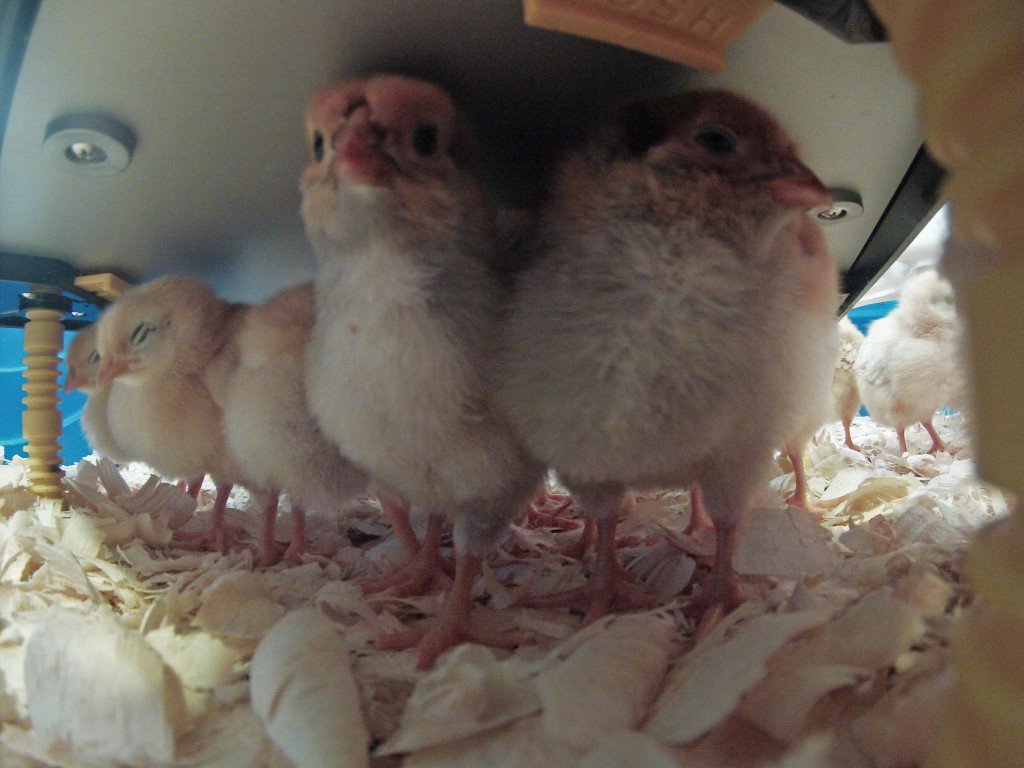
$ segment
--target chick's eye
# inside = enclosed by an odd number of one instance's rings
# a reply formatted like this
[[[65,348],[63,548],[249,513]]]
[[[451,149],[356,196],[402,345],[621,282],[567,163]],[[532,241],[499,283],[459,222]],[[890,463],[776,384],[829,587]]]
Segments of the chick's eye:
[[[436,152],[438,145],[438,129],[436,124],[432,123],[421,123],[416,125],[412,137],[412,145],[415,152],[422,157],[430,157]]]
[[[695,140],[700,147],[710,154],[718,156],[728,156],[736,153],[739,145],[738,139],[734,133],[728,129],[721,126],[712,125],[703,127],[695,134]]]
[[[313,155],[316,162],[322,162],[324,155],[324,135],[318,130],[313,131],[312,146]]]
[[[92,350],[89,354],[87,358],[87,363],[91,366],[95,366],[99,364],[100,360],[100,356],[97,350]]]
[[[133,331],[130,338],[131,344],[136,347],[140,346],[147,338],[151,332],[156,330],[156,326],[151,323],[140,323]]]

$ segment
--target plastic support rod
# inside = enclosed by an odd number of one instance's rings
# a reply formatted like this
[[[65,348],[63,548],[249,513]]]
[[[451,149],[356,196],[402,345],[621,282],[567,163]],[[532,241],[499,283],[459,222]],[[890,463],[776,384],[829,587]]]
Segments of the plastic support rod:
[[[62,427],[61,415],[58,409],[58,355],[63,345],[63,311],[39,307],[26,310],[27,323],[24,328],[25,369],[24,398],[25,410],[22,415],[23,436],[27,439],[26,451],[29,457],[27,461],[32,491],[41,497],[58,498],[62,495],[61,445]]]

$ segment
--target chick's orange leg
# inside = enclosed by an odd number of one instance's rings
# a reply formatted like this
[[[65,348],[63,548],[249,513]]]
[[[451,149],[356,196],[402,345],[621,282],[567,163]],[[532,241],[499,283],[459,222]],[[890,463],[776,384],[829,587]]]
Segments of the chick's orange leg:
[[[179,536],[185,540],[184,548],[191,549],[200,549],[212,546],[215,551],[226,553],[228,544],[228,527],[226,521],[226,509],[233,484],[223,484],[217,483],[217,493],[212,513],[212,520],[208,530],[195,533],[185,533],[179,532]],[[233,529],[234,533],[238,533],[238,529]]]
[[[285,561],[295,564],[301,564],[305,549],[306,534],[305,533],[305,510],[300,506],[293,503],[292,508],[292,527],[290,543],[283,556]]]
[[[933,454],[941,450],[946,450],[946,447],[934,426],[930,418],[922,422],[922,424],[932,440],[932,444],[928,451],[929,454]]]
[[[615,607],[627,610],[653,607],[658,604],[655,599],[625,584],[625,580],[636,577],[618,563],[615,536],[618,520],[613,518],[596,521],[597,534],[596,559],[590,582],[591,602],[583,621],[584,627],[607,615]],[[623,577],[626,572],[630,577]]]
[[[422,545],[417,544],[415,553],[389,574],[381,578],[363,583],[363,593],[367,594],[390,589],[398,596],[423,595],[437,581],[444,581],[447,577],[444,567],[444,560],[440,551],[440,542],[443,531],[444,517],[432,513],[428,519],[427,531]]]
[[[206,475],[198,475],[188,480],[185,488],[186,492],[194,499],[198,498],[201,489]]]
[[[844,429],[845,443],[847,447],[858,452],[862,449],[855,444],[852,438],[851,429],[852,420],[848,418],[843,418],[842,421]]]
[[[592,519],[589,515],[585,517],[581,533],[578,538],[570,544],[558,547],[552,547],[551,551],[556,554],[578,560],[584,560],[588,552],[596,541],[596,529]]]
[[[696,539],[703,533],[714,531],[715,526],[706,509],[701,499],[699,484],[694,483],[689,487],[690,511],[690,518],[681,535]]]
[[[584,517],[583,530],[575,542],[561,547],[553,547],[550,551],[556,554],[582,561],[593,547],[596,552],[597,540],[597,528],[593,519],[589,514]],[[635,496],[629,494],[623,503],[616,520],[623,520],[630,515],[635,508]],[[616,558],[613,566],[621,578],[627,581],[638,581],[638,576],[621,565]]]
[[[901,453],[907,453],[908,449],[906,440],[905,429],[904,427],[896,427],[898,442]]]
[[[793,494],[787,499],[787,503],[810,513],[821,515],[822,511],[808,497],[806,473],[803,463],[803,451],[799,449],[787,449],[786,454],[793,466],[795,485]]]
[[[414,557],[420,548],[418,540],[409,518],[409,506],[403,499],[385,491],[380,491],[377,496],[384,516],[392,527],[394,533],[402,545],[407,557]]]
[[[279,503],[279,494],[275,490],[269,494],[263,511],[260,541],[257,554],[257,567],[269,567],[278,562],[275,534],[276,528],[276,519]]]
[[[614,608],[626,610],[653,607],[658,601],[627,585],[627,581],[635,580],[636,576],[618,563],[615,533],[618,523],[617,516],[595,521],[596,535],[596,560],[588,583],[581,587],[525,600],[524,605],[540,608],[555,608],[586,604],[588,608],[582,625],[590,624],[606,615]],[[633,503],[631,495],[626,504]]]
[[[743,602],[735,571],[732,564],[738,538],[738,526],[734,525],[717,525],[716,550],[715,562],[705,589],[690,607],[703,612],[696,633],[697,639],[706,636],[719,624],[724,617]]]
[[[528,527],[558,526],[564,528],[578,528],[582,525],[577,521],[563,517],[566,511],[570,509],[573,501],[571,496],[553,493],[545,488],[531,504],[527,513],[525,524]]]
[[[222,553],[226,553],[228,546],[228,536],[226,520],[226,509],[233,484],[217,484],[217,493],[212,514],[212,528],[213,542],[217,550]]]
[[[552,491],[545,485],[538,491],[537,495],[531,504],[531,508],[542,509],[554,508],[553,512],[539,512],[543,517],[553,516],[557,516],[570,506],[573,500],[571,495],[558,493]]]
[[[472,587],[476,577],[480,572],[482,559],[478,556],[456,553],[456,576],[442,615],[438,623],[430,630],[420,629],[378,637],[374,642],[376,648],[384,650],[402,650],[418,647],[417,665],[418,669],[428,669],[433,666],[437,658],[447,650],[463,642],[473,642],[492,647],[510,649],[533,641],[534,637],[530,633],[518,632],[497,632],[478,629],[471,626],[471,609]]]

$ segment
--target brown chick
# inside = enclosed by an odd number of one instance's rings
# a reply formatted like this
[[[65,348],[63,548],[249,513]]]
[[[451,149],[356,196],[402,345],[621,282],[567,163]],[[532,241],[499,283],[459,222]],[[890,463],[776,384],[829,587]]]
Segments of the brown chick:
[[[727,609],[740,600],[731,563],[737,528],[754,495],[767,481],[773,450],[789,437],[801,410],[795,381],[822,342],[815,334],[834,319],[837,274],[804,210],[829,200],[825,186],[800,162],[795,148],[775,120],[747,98],[723,91],[701,91],[627,104],[583,148],[568,155],[558,171],[549,202],[541,215],[535,261],[520,277],[507,324],[498,401],[530,451],[553,467],[598,525],[598,556],[588,589],[588,622],[597,619],[628,593],[613,562],[616,515],[628,491],[696,484],[717,530],[717,557],[705,601]]]
[[[223,431],[223,413],[210,394],[205,378],[209,365],[229,337],[240,307],[218,298],[207,285],[184,275],[167,275],[129,289],[108,308],[99,321],[98,344],[101,361],[98,377],[99,386],[109,385],[108,422],[111,436],[131,460],[143,461],[163,476],[185,478],[211,474],[218,488],[213,514],[212,540],[221,552],[226,548],[225,511],[231,487],[242,475],[227,451]]]
[[[297,563],[304,550],[304,520],[307,507],[326,512],[336,510],[367,488],[367,475],[342,456],[334,444],[325,439],[307,407],[302,374],[306,349],[315,319],[313,284],[308,283],[280,292],[265,303],[246,309],[232,344],[238,352],[219,401],[223,405],[226,445],[250,483],[289,494],[292,506],[293,534],[284,558]],[[273,517],[277,505],[268,505],[259,554],[259,564],[268,566],[277,560]]]
[[[951,283],[932,269],[916,275],[906,282],[901,292],[899,305],[888,314],[871,323],[854,367],[860,392],[869,414],[876,422],[896,428],[900,452],[908,452],[905,428],[920,421],[932,439],[929,454],[946,448],[932,422],[935,411],[946,404],[952,395],[956,380],[956,345],[958,322]]]
[[[380,647],[406,647],[419,641],[419,665],[428,668],[443,650],[465,639],[508,647],[522,638],[485,632],[470,626],[471,588],[485,556],[514,516],[524,511],[540,486],[542,468],[527,456],[492,407],[488,377],[492,369],[501,292],[493,211],[472,170],[473,148],[468,127],[447,93],[432,84],[404,77],[380,76],[336,85],[313,96],[306,113],[313,160],[302,176],[302,217],[319,262],[316,283],[317,317],[307,359],[307,397],[325,435],[381,485],[436,521],[447,518],[453,525],[456,568],[454,583],[439,623],[433,630],[377,640]]]
[[[864,340],[864,336],[854,323],[846,316],[839,321],[839,339],[840,343],[839,356],[832,382],[833,417],[842,421],[846,446],[855,451],[861,450],[853,441],[851,433],[851,426],[853,418],[861,407],[861,398],[854,369],[859,350]]]

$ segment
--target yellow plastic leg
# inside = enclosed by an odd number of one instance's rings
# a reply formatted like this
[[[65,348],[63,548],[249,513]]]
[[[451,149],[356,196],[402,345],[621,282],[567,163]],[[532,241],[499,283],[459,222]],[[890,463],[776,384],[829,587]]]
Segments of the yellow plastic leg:
[[[974,445],[979,474],[988,481],[1014,492],[1020,499],[1024,499],[1024,252],[1012,256],[1005,256],[985,269],[979,263],[975,278],[958,290],[958,304],[963,312],[969,337],[976,416]]]
[[[24,329],[25,362],[26,366],[23,403],[27,406],[22,416],[23,434],[27,441],[29,476],[33,492],[43,497],[58,498],[62,495],[61,445],[62,427],[61,415],[58,409],[58,356],[63,344],[63,313],[59,310],[43,308],[29,308],[25,314],[29,321]]]
[[[975,588],[977,603],[961,627],[955,642],[956,679],[940,716],[935,747],[927,768],[963,768],[970,765],[997,768],[1019,766],[1024,758],[1024,669],[1020,657],[1024,632],[1024,515],[1017,513],[1003,523],[983,532],[976,540],[968,557],[968,573]]]
[[[956,681],[942,712],[936,747],[926,764],[930,768],[1002,767],[1024,765],[1024,668],[1020,657],[1024,644],[1024,509],[1024,412],[1024,229],[1021,214],[1023,156],[1019,115],[1024,103],[1022,68],[1024,5],[1018,0],[987,0],[980,2],[937,0],[870,0],[887,28],[895,54],[917,88],[923,132],[934,155],[952,170],[946,192],[954,205],[953,226],[1001,256],[993,265],[977,264],[956,286],[968,333],[975,400],[973,442],[980,476],[1017,494],[1018,504],[1010,520],[979,535],[968,556],[968,575],[975,590],[975,605],[966,616],[954,646]]]
[[[1024,668],[1020,656],[1024,643],[1024,512],[1018,507],[1010,519],[979,534],[968,556],[968,577],[975,591],[976,604],[966,616],[955,643],[956,681],[944,708],[930,768],[1019,766],[1024,758]],[[958,303],[964,313],[969,340],[975,403],[974,445],[979,473],[987,480],[1015,492],[1019,500],[1024,498],[1024,311],[1024,259],[1019,255],[977,268],[975,278],[959,286]]]

